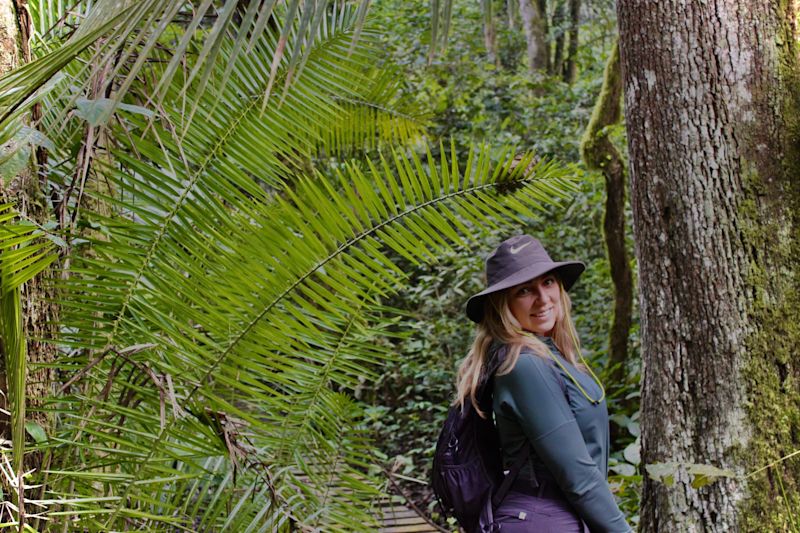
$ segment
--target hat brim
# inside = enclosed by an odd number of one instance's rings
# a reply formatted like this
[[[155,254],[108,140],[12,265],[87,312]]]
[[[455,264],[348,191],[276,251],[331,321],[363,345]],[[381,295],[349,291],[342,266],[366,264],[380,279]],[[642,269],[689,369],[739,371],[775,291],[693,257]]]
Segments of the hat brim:
[[[534,264],[511,275],[497,282],[483,291],[469,298],[466,305],[466,313],[469,319],[479,324],[483,319],[485,300],[488,295],[520,284],[548,273],[553,272],[559,277],[565,290],[569,291],[585,269],[583,262],[572,261],[570,262],[555,262],[544,265],[540,264]]]

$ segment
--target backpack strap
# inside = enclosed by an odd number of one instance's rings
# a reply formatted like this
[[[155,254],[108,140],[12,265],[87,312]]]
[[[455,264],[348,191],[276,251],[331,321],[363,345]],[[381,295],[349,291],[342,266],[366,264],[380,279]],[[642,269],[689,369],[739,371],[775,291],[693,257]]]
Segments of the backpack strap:
[[[504,478],[502,483],[496,492],[492,495],[492,505],[493,509],[498,508],[504,499],[525,463],[530,456],[530,444],[527,444],[520,456],[518,456],[508,473]],[[555,364],[551,361],[557,380],[564,395],[568,398],[568,391],[563,377],[555,369]],[[494,373],[500,365],[500,361],[496,360],[504,358],[504,353],[499,357],[495,357],[493,363],[490,376],[494,379]],[[539,483],[534,470],[532,468],[531,473],[533,485],[538,487]]]
[[[500,505],[508,492],[511,486],[518,476],[521,469],[524,464],[530,456],[530,445],[524,446],[524,451],[515,461],[499,488],[492,496],[492,506],[494,510]],[[535,472],[531,474],[535,477]]]
[[[502,483],[492,496],[492,506],[494,510],[500,505],[518,476],[523,466],[530,456],[530,445],[526,445],[523,452],[517,458],[511,467],[507,475],[505,475]],[[490,358],[487,366],[488,388],[491,392],[493,389],[493,382],[495,373],[505,359],[506,353],[506,349],[505,345],[497,345],[493,351],[492,357]],[[531,473],[534,477],[534,483],[538,484],[535,479],[535,473]]]

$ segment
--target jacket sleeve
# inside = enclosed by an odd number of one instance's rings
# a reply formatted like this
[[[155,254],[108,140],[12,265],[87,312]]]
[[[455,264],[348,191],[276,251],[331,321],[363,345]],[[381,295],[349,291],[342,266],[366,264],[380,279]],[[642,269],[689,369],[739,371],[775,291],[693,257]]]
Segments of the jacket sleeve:
[[[513,370],[507,374],[496,376],[495,393],[504,412],[515,416],[533,447],[533,451],[547,467],[571,504],[593,532],[626,533],[632,531],[617,505],[605,479],[588,452],[582,435],[559,383],[560,377],[556,373],[550,362],[538,356],[523,352]]]

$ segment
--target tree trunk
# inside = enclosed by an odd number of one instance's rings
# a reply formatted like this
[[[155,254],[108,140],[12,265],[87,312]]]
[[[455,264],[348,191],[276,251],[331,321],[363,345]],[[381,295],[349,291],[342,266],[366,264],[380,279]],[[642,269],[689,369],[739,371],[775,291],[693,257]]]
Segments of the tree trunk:
[[[549,59],[549,52],[546,41],[546,37],[547,33],[544,21],[545,17],[539,10],[538,0],[519,0],[520,13],[523,21],[523,25],[527,42],[527,52],[528,68],[531,73],[542,70],[546,70]]]
[[[53,270],[48,270],[22,287],[23,327],[27,340],[26,420],[37,423],[46,429],[48,425],[48,417],[41,410],[42,400],[48,393],[53,380],[52,369],[40,366],[53,362],[56,348],[45,340],[52,338],[56,315],[55,299],[50,288],[42,281],[53,276]],[[0,178],[0,203],[13,202],[18,212],[29,219],[42,223],[48,220],[50,211],[43,189],[46,182],[36,171],[34,160],[46,157],[39,153],[31,153],[29,147],[23,147],[30,155],[30,165],[11,179]],[[0,74],[4,74],[22,62],[30,60],[29,40],[31,24],[26,10],[10,0],[0,0]],[[10,424],[7,416],[0,413],[0,438],[10,438]],[[0,356],[0,387],[7,392],[5,358]],[[26,461],[26,468],[38,467],[38,458],[31,454]],[[1,408],[7,409],[5,393],[0,398]]]
[[[644,463],[712,464],[744,475],[800,448],[800,279],[798,217],[800,213],[800,141],[797,118],[800,114],[796,2],[695,2],[622,0],[617,3],[631,170],[631,194],[640,282],[641,333],[643,364],[642,407],[642,458]],[[672,485],[657,482],[655,468],[644,479],[641,514],[641,531],[787,531],[800,505],[800,462],[795,459],[745,478],[722,478],[703,488],[693,489],[687,467],[677,467]]]
[[[548,8],[548,0],[537,0],[539,17],[541,21],[540,23],[542,28],[545,54],[543,69],[550,73],[551,69],[550,23]]]
[[[614,291],[614,308],[609,340],[608,365],[611,369],[610,380],[613,386],[623,388],[627,379],[626,363],[628,356],[628,339],[632,321],[633,293],[633,278],[626,243],[625,198],[625,167],[619,152],[609,138],[608,127],[618,124],[621,118],[622,80],[620,70],[618,46],[616,42],[605,69],[603,85],[581,145],[582,156],[588,168],[601,171],[605,179],[606,191],[606,200],[604,218],[604,234]]]
[[[498,66],[499,62],[497,50],[496,29],[495,30],[494,13],[492,0],[481,0],[483,11],[483,21],[484,43],[486,48],[488,61]]]
[[[564,81],[570,84],[574,83],[577,79],[578,70],[577,69],[577,58],[579,42],[580,13],[581,5],[580,0],[569,0],[570,16],[570,22],[569,43],[564,74]]]
[[[516,20],[518,13],[518,7],[517,0],[506,0],[507,21],[507,25],[510,30],[514,30],[516,27]]]
[[[553,60],[551,64],[551,68],[550,73],[556,75],[561,76],[564,68],[564,53],[566,33],[564,29],[565,15],[565,0],[558,0],[554,13],[553,18],[554,35],[555,47]]]

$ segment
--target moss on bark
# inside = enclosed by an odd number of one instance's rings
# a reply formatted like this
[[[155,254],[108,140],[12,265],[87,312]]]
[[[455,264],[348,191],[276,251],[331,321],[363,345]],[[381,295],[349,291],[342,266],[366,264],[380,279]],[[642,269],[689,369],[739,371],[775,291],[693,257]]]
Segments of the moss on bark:
[[[622,112],[621,107],[622,84],[618,43],[615,43],[605,69],[603,85],[588,126],[581,142],[581,151],[584,161],[589,168],[601,171],[605,179],[606,199],[603,225],[605,242],[614,289],[614,302],[613,317],[609,335],[609,350],[608,365],[610,369],[610,381],[616,389],[624,390],[627,379],[626,363],[628,356],[628,338],[632,322],[633,294],[633,277],[626,245],[625,195],[625,168],[621,155],[609,137],[609,128],[620,121]]]
[[[780,12],[784,15],[783,32],[774,39],[781,69],[778,76],[782,93],[770,99],[782,120],[782,158],[778,161],[756,161],[748,179],[753,199],[743,207],[742,219],[748,221],[743,231],[756,253],[749,272],[749,283],[753,287],[751,317],[758,328],[747,341],[749,357],[743,373],[747,380],[747,414],[754,431],[748,447],[742,451],[742,462],[751,473],[800,449],[800,316],[800,182],[800,43],[791,19],[792,9],[786,4]],[[748,496],[741,509],[741,530],[746,531],[800,531],[800,456],[795,456],[748,478]],[[779,175],[775,176],[763,171],[774,167]]]

